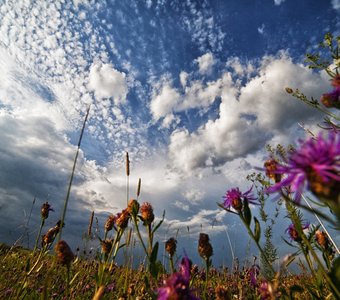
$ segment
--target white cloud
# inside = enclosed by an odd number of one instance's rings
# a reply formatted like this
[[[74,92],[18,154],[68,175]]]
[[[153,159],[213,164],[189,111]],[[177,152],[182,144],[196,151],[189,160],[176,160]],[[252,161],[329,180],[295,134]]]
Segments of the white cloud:
[[[158,92],[159,93],[155,94],[151,101],[150,105],[150,109],[154,119],[156,121],[165,116],[172,113],[173,109],[177,106],[180,100],[180,95],[176,89],[170,86],[170,83],[165,83]]]
[[[331,2],[333,9],[338,10],[340,9],[340,0],[332,0]]]
[[[257,28],[257,29],[259,33],[259,34],[263,35],[264,33],[265,26],[263,23],[261,26]]]
[[[317,113],[313,110],[287,94],[284,90],[285,86],[298,87],[309,96],[319,97],[323,91],[327,90],[329,84],[325,78],[312,72],[307,68],[293,63],[287,55],[281,52],[281,57],[265,57],[258,71],[258,75],[252,78],[242,87],[238,86],[231,78],[231,74],[224,73],[222,83],[221,102],[219,110],[219,117],[215,120],[210,120],[196,131],[190,133],[184,128],[173,131],[170,137],[169,154],[174,169],[180,170],[189,175],[195,169],[221,165],[236,158],[244,156],[263,148],[268,141],[276,134],[291,132],[292,127],[298,127],[297,122],[302,120],[312,124]]]
[[[187,82],[189,74],[186,72],[182,71],[180,74],[180,81],[183,88],[185,88],[185,87],[187,84]]]
[[[274,3],[275,5],[279,5],[283,3],[284,2],[286,1],[284,0],[274,0]]]
[[[100,99],[103,98],[113,98],[116,105],[125,103],[128,90],[126,79],[126,74],[115,69],[113,67],[111,64],[93,63],[91,66],[89,76],[89,88],[94,91],[96,97]]]
[[[207,53],[196,59],[197,64],[198,62],[199,72],[202,74],[210,74],[212,71],[213,66],[215,63],[214,58],[212,53]]]

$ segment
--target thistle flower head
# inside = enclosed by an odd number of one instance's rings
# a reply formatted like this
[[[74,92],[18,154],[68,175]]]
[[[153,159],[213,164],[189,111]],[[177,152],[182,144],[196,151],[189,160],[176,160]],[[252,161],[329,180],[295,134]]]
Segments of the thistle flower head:
[[[112,248],[112,244],[113,244],[112,240],[107,240],[109,239],[101,241],[101,245],[102,251],[104,254],[109,254]]]
[[[176,239],[174,239],[173,237],[169,239],[165,242],[165,249],[168,254],[172,257],[175,253],[176,251],[177,243]]]
[[[198,251],[199,254],[203,259],[208,260],[213,254],[213,249],[209,241],[209,237],[208,234],[202,233],[201,232],[199,236]]]
[[[289,236],[292,241],[301,242],[302,240],[302,239],[296,228],[294,224],[292,222],[286,230],[286,231],[289,235]],[[309,223],[305,223],[307,224],[302,224],[302,230],[309,228]]]
[[[326,233],[326,232],[318,230],[315,233],[315,240],[318,245],[324,250],[328,253],[332,255],[334,254],[334,250],[329,238]]]
[[[113,215],[109,215],[107,219],[104,228],[105,226],[105,231],[107,232],[111,230],[112,230],[113,227],[115,222],[115,216]]]
[[[251,188],[247,191],[244,193],[241,192],[238,187],[237,188],[233,188],[227,191],[225,195],[224,197],[223,195],[224,203],[224,207],[228,209],[232,208],[236,210],[237,211],[241,211],[243,206],[243,202],[247,199],[248,203],[254,204],[257,204],[256,200],[251,193],[252,188]]]
[[[300,141],[301,147],[289,155],[287,163],[278,163],[275,173],[287,175],[282,181],[268,188],[267,193],[275,192],[286,186],[290,186],[290,188],[295,194],[295,200],[298,202],[305,186],[308,182],[308,188],[316,195],[324,198],[331,199],[337,198],[340,192],[340,135],[334,132],[329,132],[328,137],[320,134],[315,138],[311,138],[305,142]]]
[[[56,254],[57,260],[58,263],[67,266],[69,266],[72,261],[73,261],[74,257],[74,256],[69,246],[64,240],[60,240],[55,247]]]
[[[140,208],[141,217],[142,217],[144,224],[144,225],[148,225],[152,223],[154,220],[154,216],[153,209],[152,205],[148,202],[144,202]]]
[[[274,179],[275,183],[277,183],[281,181],[281,174],[276,173],[278,163],[276,159],[272,158],[268,160],[264,163],[264,165],[266,174],[270,179]]]
[[[115,217],[115,223],[119,228],[124,229],[127,227],[130,216],[130,215],[127,209],[123,209],[121,213],[118,213]]]
[[[336,86],[334,90],[328,93],[323,94],[321,97],[320,101],[325,107],[330,108],[336,108],[340,109],[340,86]]]
[[[50,211],[54,211],[52,207],[51,209],[51,205],[47,202],[45,202],[41,207],[41,216],[43,220],[44,220],[48,218],[49,214]]]
[[[127,211],[128,211],[130,215],[135,216],[137,215],[139,210],[140,206],[137,200],[135,199],[130,199],[129,203],[128,204]]]

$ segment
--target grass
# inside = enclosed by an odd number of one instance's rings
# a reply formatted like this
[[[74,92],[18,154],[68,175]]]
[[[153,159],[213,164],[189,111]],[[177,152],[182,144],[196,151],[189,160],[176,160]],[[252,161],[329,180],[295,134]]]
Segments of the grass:
[[[163,281],[169,274],[164,272],[156,279],[151,279],[147,275],[145,266],[141,265],[136,269],[115,265],[111,271],[107,270],[106,282],[104,286],[104,293],[101,299],[156,299],[156,288],[162,285]],[[37,269],[29,275],[25,289],[24,299],[64,299],[66,293],[65,272],[65,267],[54,263],[54,256],[49,254],[41,260]],[[6,299],[17,299],[16,293],[20,288],[22,280],[26,275],[27,262],[38,258],[39,253],[18,247],[14,248],[1,244],[0,257],[2,268],[0,275],[0,295]],[[258,299],[260,294],[259,290],[250,284],[249,269],[232,273],[226,269],[219,269],[211,268],[209,272],[209,278],[207,290],[207,299],[219,298],[217,293],[222,294],[224,299]],[[92,299],[96,291],[96,277],[100,263],[95,259],[90,260],[78,257],[71,263],[71,279],[76,275],[71,284],[69,299]],[[289,274],[281,277],[280,289],[288,290],[295,285],[306,286],[311,285],[311,278],[308,274],[296,275]],[[191,287],[193,295],[200,298],[205,287],[205,270],[193,265],[192,272],[192,282]],[[308,298],[307,290],[296,291],[292,299]]]

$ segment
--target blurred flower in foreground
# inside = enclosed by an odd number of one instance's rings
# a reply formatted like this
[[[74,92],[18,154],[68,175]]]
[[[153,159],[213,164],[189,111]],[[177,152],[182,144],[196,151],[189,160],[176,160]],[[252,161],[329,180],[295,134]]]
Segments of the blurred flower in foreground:
[[[304,142],[300,140],[301,148],[291,153],[286,164],[277,163],[275,173],[280,174],[286,174],[287,177],[267,189],[267,192],[271,193],[281,190],[281,187],[290,186],[292,191],[295,192],[295,199],[298,203],[307,181],[308,187],[315,195],[329,199],[337,199],[340,192],[340,135],[334,132],[329,132],[328,137],[320,134],[315,138],[311,138]]]
[[[254,204],[257,204],[254,197],[251,193],[252,188],[251,188],[247,191],[243,193],[238,189],[240,188],[234,188],[229,190],[228,190],[225,195],[226,196],[223,196],[224,201],[223,203],[225,208],[230,209],[231,207],[235,209],[237,211],[241,211],[243,206],[243,202],[247,199],[248,203]]]
[[[73,260],[74,258],[74,256],[68,244],[63,240],[60,240],[55,247],[57,261],[59,264],[69,266]]]
[[[186,256],[182,260],[180,267],[180,271],[173,274],[166,280],[164,282],[164,286],[158,289],[158,300],[178,299],[193,300],[198,300],[191,292],[189,285],[190,283],[190,274],[191,262]]]
[[[296,229],[295,225],[293,223],[289,225],[290,226],[286,229],[286,233],[287,231],[289,235],[291,240],[298,242],[300,242],[303,240]],[[302,226],[302,230],[309,228],[309,224],[308,223],[306,224],[300,226]]]
[[[325,107],[330,108],[336,108],[340,109],[340,87],[336,87],[334,90],[329,93],[326,93],[322,95],[320,101]]]
[[[323,94],[320,100],[323,105],[329,108],[333,108],[332,107],[340,109],[340,75],[337,75],[333,78],[331,83],[334,88],[334,90],[329,93],[327,93]]]

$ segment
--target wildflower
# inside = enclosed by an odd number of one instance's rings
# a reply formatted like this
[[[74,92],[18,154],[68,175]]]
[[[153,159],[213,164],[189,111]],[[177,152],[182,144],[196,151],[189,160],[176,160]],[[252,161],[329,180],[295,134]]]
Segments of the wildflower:
[[[56,225],[48,230],[46,234],[42,236],[42,242],[41,240],[42,246],[42,247],[47,246],[50,244],[52,244],[60,230],[61,221],[58,221]]]
[[[216,300],[219,300],[230,299],[230,294],[229,296],[228,290],[227,288],[220,285],[217,285],[215,289],[215,296]]]
[[[166,241],[165,245],[165,249],[170,256],[172,257],[176,251],[177,242],[173,237],[171,238],[170,239]]]
[[[72,261],[73,261],[74,257],[74,256],[68,244],[63,240],[60,240],[55,247],[56,254],[58,263],[64,265],[69,266]]]
[[[339,74],[337,75],[333,78],[331,83],[335,88],[340,87],[340,76]]]
[[[278,163],[275,173],[280,174],[285,174],[288,176],[280,182],[268,188],[267,193],[275,192],[286,186],[290,186],[291,190],[295,193],[295,199],[298,203],[301,197],[301,194],[307,182],[308,182],[308,187],[315,195],[329,199],[337,199],[340,192],[340,158],[340,135],[330,131],[327,138],[320,134],[315,139],[311,138],[305,142],[301,141],[300,140],[301,148],[291,153],[286,164]]]
[[[324,250],[332,255],[334,252],[334,250],[330,241],[327,235],[324,231],[317,230],[315,233],[315,240],[320,247]]]
[[[257,284],[257,278],[260,272],[260,267],[256,264],[254,264],[250,269],[249,273],[250,279],[250,281],[251,285],[255,287]]]
[[[274,293],[272,285],[266,281],[262,282],[258,290],[259,290],[261,298],[259,299],[263,300],[276,299],[274,296]]]
[[[179,268],[179,271],[184,277],[189,279],[192,267],[192,263],[190,259],[186,256],[184,256],[181,261]]]
[[[110,215],[107,219],[105,225],[105,231],[107,232],[111,230],[112,230],[112,229],[114,225],[115,220],[115,216],[114,215]]]
[[[120,213],[118,213],[115,217],[115,221],[116,225],[122,229],[125,229],[127,227],[130,216],[129,211],[128,213],[127,209],[125,209]]]
[[[102,252],[105,254],[109,254],[112,248],[112,244],[113,244],[112,240],[104,240],[102,241],[101,242]]]
[[[277,160],[273,159],[269,159],[264,163],[265,171],[266,169],[266,174],[270,179],[274,179],[275,183],[277,183],[281,181],[281,174],[276,173],[277,168],[277,164],[278,164]]]
[[[141,216],[144,222],[144,225],[148,225],[152,223],[154,221],[154,217],[153,208],[151,204],[147,202],[144,202],[140,208],[140,210]]]
[[[293,92],[293,90],[291,88],[287,87],[285,89],[287,93],[292,94]]]
[[[286,229],[286,233],[287,231],[289,235],[291,240],[298,242],[301,242],[302,240],[302,239],[297,230],[294,224],[293,223],[289,225],[290,226]],[[302,225],[302,230],[309,228],[309,223]]]
[[[324,106],[328,108],[332,108],[332,107],[340,109],[340,88],[339,86],[329,93],[326,93],[322,95],[320,101]]]
[[[42,205],[41,210],[41,216],[43,220],[47,219],[49,215],[49,213],[50,211],[54,211],[53,208],[51,208],[50,204],[47,202],[46,202]]]
[[[230,209],[230,207],[234,208],[237,211],[241,211],[243,206],[243,203],[246,199],[249,203],[256,204],[255,199],[250,193],[252,189],[251,187],[247,192],[243,193],[238,189],[240,188],[234,188],[227,191],[225,196],[223,196],[224,202],[224,207],[228,209]]]
[[[128,211],[130,215],[135,216],[136,216],[139,210],[140,206],[137,200],[135,199],[131,199],[128,204],[127,211]]]
[[[208,260],[213,254],[213,249],[209,241],[209,237],[208,235],[204,233],[200,233],[199,239],[198,250],[199,254],[203,259]]]

